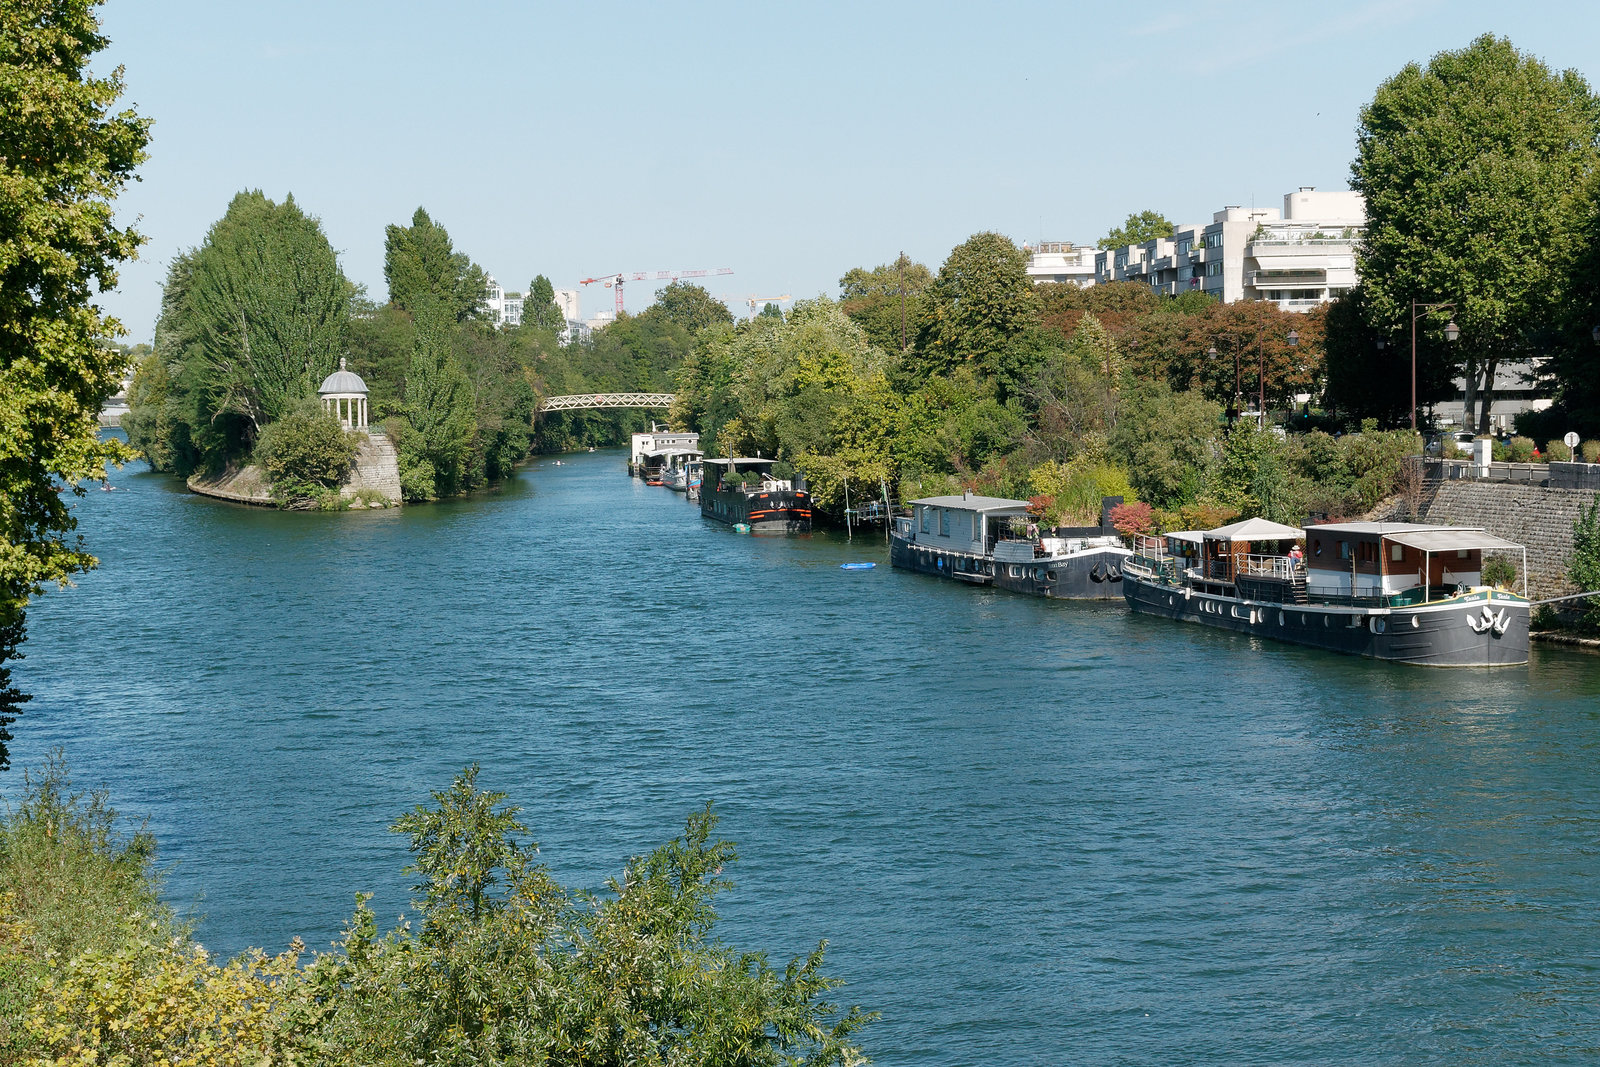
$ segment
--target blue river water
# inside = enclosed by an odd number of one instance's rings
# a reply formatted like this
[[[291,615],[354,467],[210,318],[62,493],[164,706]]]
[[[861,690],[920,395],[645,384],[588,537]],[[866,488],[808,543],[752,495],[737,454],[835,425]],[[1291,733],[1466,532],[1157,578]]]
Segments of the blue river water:
[[[386,921],[407,908],[404,841],[384,828],[471,761],[517,804],[557,878],[590,888],[681,828],[685,814],[712,800],[740,853],[718,931],[730,942],[786,959],[826,939],[843,998],[883,1013],[862,1041],[879,1064],[1590,1063],[1600,1048],[1600,656],[1537,647],[1529,668],[1444,672],[1379,664],[1127,614],[1121,606],[1045,602],[892,571],[881,536],[746,537],[704,520],[678,496],[627,478],[617,451],[535,461],[505,490],[461,503],[338,515],[279,514],[208,501],[134,465],[79,503],[81,527],[102,568],[34,605],[19,682],[37,697],[14,729],[19,768],[60,745],[81,784],[105,784],[120,811],[150,820],[175,904],[200,916],[198,935],[216,952],[282,948],[294,935],[326,948],[364,890]],[[0,778],[0,796],[15,798],[21,774]]]

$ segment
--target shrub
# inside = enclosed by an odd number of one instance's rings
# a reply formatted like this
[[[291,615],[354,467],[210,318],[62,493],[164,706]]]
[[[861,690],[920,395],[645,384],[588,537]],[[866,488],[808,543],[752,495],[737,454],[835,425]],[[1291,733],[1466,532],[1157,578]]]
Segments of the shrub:
[[[1529,463],[1533,461],[1536,446],[1534,441],[1530,438],[1522,436],[1515,436],[1510,439],[1507,448],[1510,462],[1519,463]]]
[[[1600,463],[1600,441],[1590,440],[1582,442],[1579,453],[1585,463]]]
[[[273,496],[283,507],[304,506],[305,501],[318,499],[319,490],[336,489],[347,475],[355,457],[358,435],[347,433],[336,419],[322,411],[293,413],[263,429],[256,445],[255,458],[265,471],[271,483]]]
[[[1125,536],[1131,537],[1151,533],[1154,529],[1154,510],[1148,503],[1134,502],[1117,506],[1112,509],[1110,515],[1113,527]]]
[[[1562,441],[1556,440],[1546,441],[1540,460],[1547,463],[1553,460],[1566,460],[1570,458],[1571,453],[1568,447]]]
[[[1600,591],[1600,500],[1581,510],[1573,525],[1573,544],[1568,571],[1569,578],[1580,592]],[[1580,602],[1585,623],[1589,629],[1600,628],[1600,597],[1592,597]]]
[[[1481,579],[1484,584],[1498,587],[1511,588],[1516,581],[1517,575],[1516,564],[1504,556],[1490,556],[1484,559],[1481,571]]]

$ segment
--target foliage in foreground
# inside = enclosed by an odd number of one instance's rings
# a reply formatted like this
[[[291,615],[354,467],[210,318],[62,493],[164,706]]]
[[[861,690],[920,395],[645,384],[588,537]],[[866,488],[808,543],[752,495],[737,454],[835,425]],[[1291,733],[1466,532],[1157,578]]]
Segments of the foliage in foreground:
[[[119,322],[102,314],[93,295],[115,288],[119,263],[134,257],[143,236],[113,223],[112,204],[145,156],[149,122],[130,110],[112,111],[123,90],[120,69],[99,77],[91,69],[92,58],[105,46],[92,0],[57,0],[48,4],[0,4],[0,93],[6,119],[0,125],[0,769],[7,767],[7,727],[24,697],[9,685],[9,662],[23,637],[24,606],[50,582],[62,582],[96,564],[74,531],[70,503],[82,480],[104,478],[104,464],[131,455],[121,442],[99,438],[97,415],[124,370],[126,355],[108,342],[122,332]]]
[[[502,794],[478,789],[476,766],[391,827],[410,838],[418,921],[381,934],[362,894],[340,945],[302,965],[299,941],[275,958],[253,951],[225,964],[210,960],[159,900],[148,836],[117,837],[103,795],[74,792],[58,760],[27,782],[27,799],[0,826],[0,1059],[65,1064],[588,1064],[848,1065],[866,1063],[853,1035],[876,1016],[854,1007],[843,1011],[827,998],[840,982],[821,973],[825,944],[780,968],[714,938],[714,896],[730,886],[721,873],[735,857],[732,844],[712,837],[717,820],[709,808],[688,818],[683,836],[628,864],[601,894],[570,890],[553,881]]]
[[[1586,508],[1581,509],[1573,527],[1573,546],[1568,570],[1569,576],[1579,592],[1600,591],[1600,501],[1595,501]],[[1600,632],[1600,596],[1579,602],[1582,624],[1587,630]]]

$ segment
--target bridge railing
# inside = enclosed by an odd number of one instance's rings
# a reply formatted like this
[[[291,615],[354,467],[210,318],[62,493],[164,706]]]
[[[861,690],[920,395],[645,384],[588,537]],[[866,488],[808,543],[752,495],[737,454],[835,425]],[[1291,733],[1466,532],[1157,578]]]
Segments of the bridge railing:
[[[539,403],[539,410],[546,411],[621,408],[669,408],[675,394],[647,393],[598,393],[547,397]]]

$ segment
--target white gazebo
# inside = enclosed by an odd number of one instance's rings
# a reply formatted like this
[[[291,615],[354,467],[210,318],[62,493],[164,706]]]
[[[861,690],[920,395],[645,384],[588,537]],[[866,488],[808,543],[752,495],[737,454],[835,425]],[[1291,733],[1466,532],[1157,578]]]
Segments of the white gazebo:
[[[347,429],[365,431],[368,426],[368,390],[363,380],[355,373],[347,370],[345,357],[341,357],[338,370],[328,376],[319,387],[319,395],[324,410],[333,415]]]

